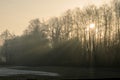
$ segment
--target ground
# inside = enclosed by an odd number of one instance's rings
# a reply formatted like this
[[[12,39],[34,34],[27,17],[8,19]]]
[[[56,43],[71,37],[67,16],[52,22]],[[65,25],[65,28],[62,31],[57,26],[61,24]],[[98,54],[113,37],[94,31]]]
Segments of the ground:
[[[20,77],[27,76],[29,78],[34,78],[37,77],[35,78],[45,77],[43,78],[47,77],[47,79],[53,78],[62,79],[84,79],[99,78],[120,78],[120,69],[118,68],[95,68],[97,69],[93,68],[88,68],[72,67],[59,67],[47,66],[35,67],[19,66],[13,66],[9,67],[1,67],[0,70],[0,77],[8,76],[7,77],[13,76],[11,77],[17,76],[19,75]]]

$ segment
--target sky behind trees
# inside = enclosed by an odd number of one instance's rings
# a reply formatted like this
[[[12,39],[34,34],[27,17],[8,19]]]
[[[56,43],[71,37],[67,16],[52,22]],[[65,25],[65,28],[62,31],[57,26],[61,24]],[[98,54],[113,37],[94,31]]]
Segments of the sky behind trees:
[[[61,15],[62,13],[68,9],[72,9],[76,7],[81,7],[81,8],[89,4],[94,4],[99,5],[97,6],[104,4],[104,3],[108,3],[111,1],[109,0],[0,0],[0,33],[4,31],[6,29],[10,30],[11,32],[16,34],[17,35],[21,35],[23,31],[27,26],[29,24],[29,20],[35,19],[36,18],[40,18],[40,20],[44,18],[44,19],[48,19],[48,18]]]

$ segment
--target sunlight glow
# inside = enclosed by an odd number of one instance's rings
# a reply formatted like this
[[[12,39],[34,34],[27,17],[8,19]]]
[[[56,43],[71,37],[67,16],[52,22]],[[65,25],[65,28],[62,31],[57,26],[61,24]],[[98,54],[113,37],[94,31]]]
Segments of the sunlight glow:
[[[93,23],[91,24],[90,24],[89,28],[91,29],[95,28],[95,24]]]
[[[89,24],[86,28],[87,33],[88,32],[94,29],[97,33],[98,32],[95,28],[95,24],[93,23]]]

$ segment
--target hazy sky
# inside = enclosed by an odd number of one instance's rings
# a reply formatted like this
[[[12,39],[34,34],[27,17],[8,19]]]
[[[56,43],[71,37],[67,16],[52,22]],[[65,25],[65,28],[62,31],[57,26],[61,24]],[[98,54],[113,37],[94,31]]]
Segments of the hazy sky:
[[[106,2],[107,3],[109,3],[110,0],[0,0],[0,33],[6,29],[11,30],[9,31],[18,35],[22,34],[23,30],[25,30],[25,29],[28,25],[30,20],[37,18],[41,18],[39,19],[45,18],[49,18],[53,16],[58,16],[62,14],[62,13],[68,9],[72,9],[76,7],[81,7],[85,6],[89,4],[93,4],[100,5]]]

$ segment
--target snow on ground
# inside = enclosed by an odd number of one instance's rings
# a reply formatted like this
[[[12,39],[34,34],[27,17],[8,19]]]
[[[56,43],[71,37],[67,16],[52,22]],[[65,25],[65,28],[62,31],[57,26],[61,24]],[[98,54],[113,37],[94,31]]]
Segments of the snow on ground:
[[[60,75],[56,73],[46,72],[41,71],[37,71],[23,70],[19,70],[6,68],[0,68],[0,76],[6,76],[19,75],[25,75],[23,74],[28,75],[32,75],[45,76],[58,76]]]

